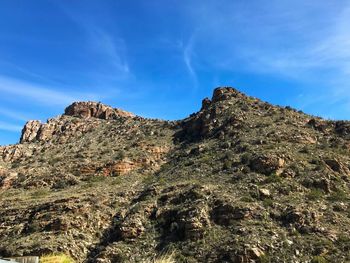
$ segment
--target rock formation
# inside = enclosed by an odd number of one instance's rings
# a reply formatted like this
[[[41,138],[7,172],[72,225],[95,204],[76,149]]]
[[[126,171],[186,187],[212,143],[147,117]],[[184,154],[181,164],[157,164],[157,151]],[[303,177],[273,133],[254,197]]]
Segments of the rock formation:
[[[108,120],[109,119],[113,119],[119,117],[134,117],[135,115],[129,112],[123,110],[117,109],[115,109],[109,106],[107,106],[101,103],[91,102],[74,102],[74,103],[67,107],[64,114],[67,115],[76,117],[87,118],[91,118],[91,117]]]

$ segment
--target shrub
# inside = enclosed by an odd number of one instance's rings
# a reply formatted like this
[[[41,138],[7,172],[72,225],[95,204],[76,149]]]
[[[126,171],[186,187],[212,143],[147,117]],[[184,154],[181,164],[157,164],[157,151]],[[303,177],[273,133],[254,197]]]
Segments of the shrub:
[[[337,190],[337,191],[332,193],[328,198],[329,201],[337,202],[337,201],[341,202],[339,201],[346,201],[348,200],[348,196],[347,193],[342,190]]]
[[[231,169],[233,165],[232,163],[233,162],[229,160],[225,160],[223,165],[223,169],[226,170],[227,170]]]
[[[320,256],[315,256],[311,261],[311,263],[327,263],[327,261],[324,257]]]
[[[244,164],[249,164],[251,159],[252,159],[252,155],[249,153],[244,153],[241,157],[241,163]]]
[[[31,197],[34,199],[46,196],[48,193],[47,189],[40,189],[36,191],[31,194]]]
[[[282,178],[275,173],[273,173],[269,175],[264,182],[267,184],[272,183],[278,183],[282,181]]]
[[[118,150],[115,155],[115,157],[114,155],[115,160],[123,160],[126,156],[126,154],[124,150]]]
[[[263,202],[264,207],[269,207],[273,206],[274,202],[272,199],[268,198],[266,199],[264,199]]]
[[[103,176],[90,176],[86,178],[86,181],[89,183],[96,183],[105,181],[107,177]]]
[[[311,191],[307,194],[307,198],[310,200],[314,200],[313,201],[322,199],[324,195],[324,193],[321,189],[313,188],[315,189],[311,189]]]

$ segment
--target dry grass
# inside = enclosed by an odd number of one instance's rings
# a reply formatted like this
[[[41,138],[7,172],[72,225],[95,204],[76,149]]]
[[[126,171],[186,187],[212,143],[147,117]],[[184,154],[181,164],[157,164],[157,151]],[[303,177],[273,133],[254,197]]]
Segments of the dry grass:
[[[166,253],[161,255],[156,258],[151,258],[143,260],[142,263],[176,263],[175,259],[174,258],[175,253]]]
[[[47,255],[40,258],[40,263],[74,263],[74,260],[70,257],[64,254],[50,254],[52,255]]]
[[[174,258],[174,253],[170,253],[170,254],[163,255],[151,262],[154,263],[176,263],[175,259]]]

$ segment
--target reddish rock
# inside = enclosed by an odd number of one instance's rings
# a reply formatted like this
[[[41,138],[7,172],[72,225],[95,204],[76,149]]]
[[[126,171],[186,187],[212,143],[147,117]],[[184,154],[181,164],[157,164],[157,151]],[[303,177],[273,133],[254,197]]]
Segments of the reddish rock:
[[[140,167],[140,165],[139,163],[128,160],[120,160],[122,161],[117,161],[106,165],[104,169],[103,170],[104,175],[107,176],[113,176],[124,175]]]
[[[74,103],[67,107],[64,114],[67,115],[77,117],[86,118],[90,118],[92,117],[102,119],[113,119],[119,116],[120,117],[131,117],[135,116],[135,115],[129,112],[119,109],[115,109],[109,106],[104,105],[104,104],[93,102],[74,102]]]

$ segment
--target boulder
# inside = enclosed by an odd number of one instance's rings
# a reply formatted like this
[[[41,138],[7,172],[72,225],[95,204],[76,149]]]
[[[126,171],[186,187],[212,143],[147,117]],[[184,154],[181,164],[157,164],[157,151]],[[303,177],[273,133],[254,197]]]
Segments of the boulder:
[[[118,230],[120,237],[123,240],[133,240],[139,237],[145,230],[144,226],[143,225],[142,218],[141,218],[137,216],[133,216],[124,221],[120,226]]]
[[[282,167],[283,168],[285,165],[285,160],[277,156],[273,155],[255,155],[250,161],[249,166],[253,171],[264,174],[269,175],[274,172],[278,173]]]
[[[327,166],[333,171],[338,173],[349,174],[350,174],[349,168],[347,167],[342,163],[339,160],[335,159],[328,159],[324,160]]]
[[[261,199],[269,198],[271,197],[271,193],[270,190],[269,190],[265,188],[261,188],[260,190],[259,188],[259,195]]]
[[[345,136],[349,136],[350,134],[350,122],[348,121],[337,121],[335,124],[335,132],[340,135]]]
[[[252,210],[248,207],[234,206],[228,203],[219,202],[213,209],[211,213],[211,217],[216,224],[225,226],[230,225],[233,221],[246,219],[252,216]]]
[[[14,162],[23,157],[24,156],[29,156],[31,155],[31,151],[29,151],[23,148],[22,145],[9,145],[11,146],[7,146],[0,148],[0,159],[2,156],[3,161],[8,162]]]
[[[41,127],[41,122],[36,120],[32,120],[27,122],[22,130],[22,134],[20,139],[20,143],[29,142],[31,142],[37,139],[37,137],[39,130]]]

